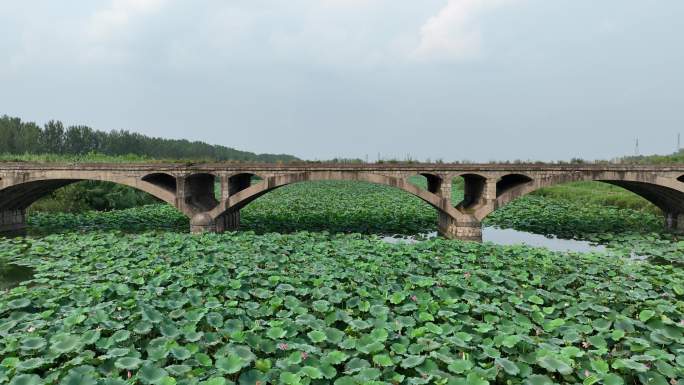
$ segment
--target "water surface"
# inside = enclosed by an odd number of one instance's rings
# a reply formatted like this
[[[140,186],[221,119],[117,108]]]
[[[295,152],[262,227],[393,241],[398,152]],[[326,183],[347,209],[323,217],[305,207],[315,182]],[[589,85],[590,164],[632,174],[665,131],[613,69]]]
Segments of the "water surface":
[[[553,251],[564,252],[579,252],[583,253],[590,252],[606,252],[605,246],[600,245],[596,245],[586,241],[564,239],[510,229],[503,229],[491,227],[485,227],[483,230],[483,242],[490,242],[501,245],[518,245],[522,244],[535,247],[543,247]]]
[[[0,290],[10,289],[17,286],[22,282],[28,280],[32,278],[34,273],[33,269],[29,267],[10,264],[0,265]]]
[[[605,252],[606,248],[601,245],[595,245],[589,242],[585,241],[562,239],[554,237],[510,229],[503,229],[491,227],[485,227],[483,230],[483,242],[489,242],[501,245],[525,245],[535,247],[543,247],[553,251],[562,252]],[[424,234],[417,236],[406,236],[384,237],[383,240],[390,243],[415,243],[424,240],[437,237],[437,231],[432,233]]]

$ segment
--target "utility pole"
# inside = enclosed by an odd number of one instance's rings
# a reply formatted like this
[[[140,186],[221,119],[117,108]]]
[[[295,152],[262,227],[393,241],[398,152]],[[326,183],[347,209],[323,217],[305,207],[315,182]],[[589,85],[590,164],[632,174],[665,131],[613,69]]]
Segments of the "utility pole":
[[[677,138],[677,152],[678,154],[681,150],[681,133],[678,133]]]
[[[635,156],[639,156],[639,140],[640,139],[636,138],[635,147]]]

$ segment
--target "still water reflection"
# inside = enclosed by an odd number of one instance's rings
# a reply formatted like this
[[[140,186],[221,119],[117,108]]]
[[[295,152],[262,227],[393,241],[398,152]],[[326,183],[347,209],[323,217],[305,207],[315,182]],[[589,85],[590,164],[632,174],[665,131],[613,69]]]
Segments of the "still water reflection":
[[[18,285],[23,281],[28,280],[32,278],[34,272],[32,268],[28,267],[9,264],[10,265],[0,265],[0,290],[10,289]]]
[[[562,239],[538,234],[519,231],[511,229],[502,229],[490,227],[483,228],[483,241],[495,243],[501,245],[516,245],[523,244],[535,247],[543,247],[553,251],[566,252],[605,252],[606,248],[601,245],[595,245],[589,242],[585,241]]]
[[[605,246],[591,244],[590,242],[574,240],[561,239],[553,237],[509,229],[502,229],[490,227],[485,227],[483,230],[483,242],[490,242],[501,245],[520,245],[522,244],[535,247],[543,247],[553,251],[564,252],[602,252],[606,251]],[[418,237],[384,237],[383,240],[390,243],[414,243],[422,240],[436,237],[438,233],[434,232]]]

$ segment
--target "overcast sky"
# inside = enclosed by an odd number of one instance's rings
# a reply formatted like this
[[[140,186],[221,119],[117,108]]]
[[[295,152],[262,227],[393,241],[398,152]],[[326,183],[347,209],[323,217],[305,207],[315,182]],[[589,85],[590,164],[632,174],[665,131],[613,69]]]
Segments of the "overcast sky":
[[[256,152],[284,152],[310,159],[345,157],[405,157],[458,160],[606,158],[633,153],[635,137],[639,137],[642,153],[670,153],[675,150],[677,133],[684,130],[684,0],[133,0],[0,0],[0,113],[42,123],[53,118],[68,124],[85,124],[101,130],[127,129],[155,136],[200,140]]]

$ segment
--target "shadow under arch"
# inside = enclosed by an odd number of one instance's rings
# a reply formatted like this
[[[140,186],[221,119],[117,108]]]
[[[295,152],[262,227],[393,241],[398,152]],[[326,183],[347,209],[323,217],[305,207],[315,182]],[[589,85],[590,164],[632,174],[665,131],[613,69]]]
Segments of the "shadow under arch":
[[[508,191],[510,191],[520,186],[525,185],[533,181],[532,178],[524,174],[508,174],[503,176],[497,181],[496,186],[496,196],[498,197],[504,194]]]
[[[456,178],[462,178],[463,198],[458,202],[456,202],[456,208],[463,212],[469,212],[483,203],[483,193],[485,190],[487,179],[485,176],[475,173],[465,173],[457,176]]]
[[[205,172],[196,172],[185,176],[182,180],[183,185],[182,192],[178,198],[184,202],[179,207],[188,217],[192,217],[195,213],[209,211],[219,206],[220,202],[217,196],[215,187],[218,176],[214,174]]]
[[[460,213],[453,207],[439,196],[414,185],[402,178],[362,172],[354,173],[327,171],[319,172],[306,172],[274,176],[268,177],[261,182],[244,189],[229,197],[226,201],[210,212],[211,218],[217,218],[229,212],[238,211],[256,199],[278,188],[296,183],[312,181],[354,181],[365,182],[397,188],[417,197],[430,205],[438,211],[455,219],[461,217]]]
[[[236,194],[241,191],[253,185],[258,183],[264,179],[264,177],[258,173],[248,172],[241,172],[239,173],[235,173],[227,176],[227,186],[223,186],[222,189],[228,192],[227,196],[231,196]]]
[[[177,192],[177,179],[173,176],[167,173],[160,172],[156,173],[148,174],[142,177],[141,180],[147,182],[170,192],[174,194]]]

